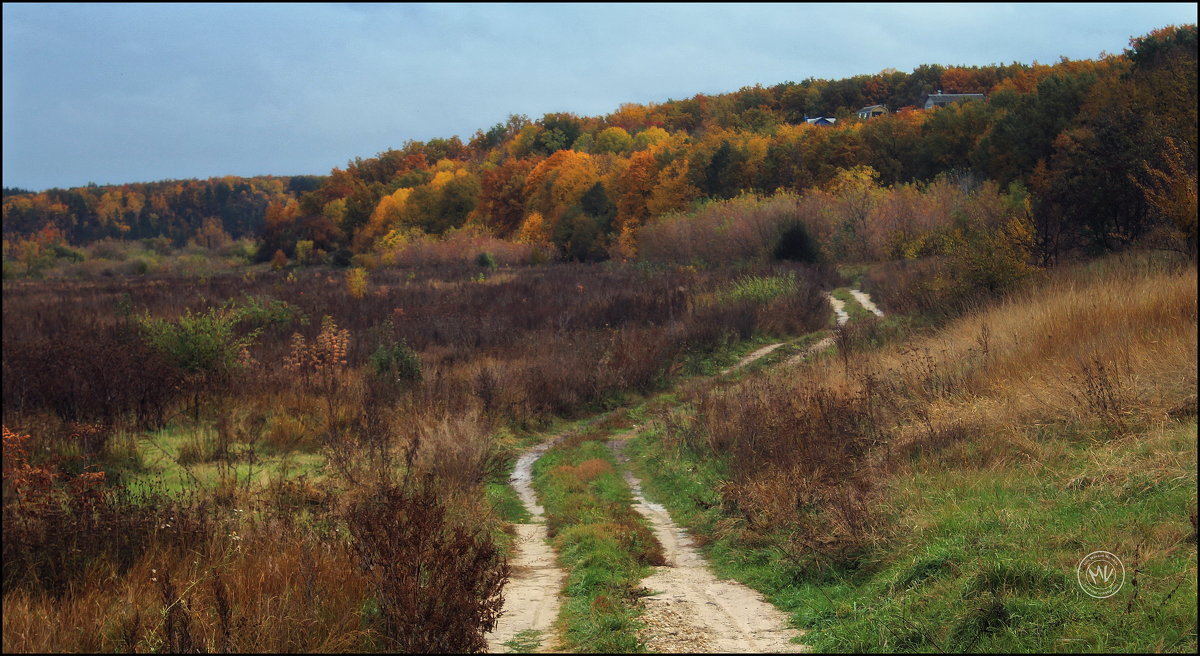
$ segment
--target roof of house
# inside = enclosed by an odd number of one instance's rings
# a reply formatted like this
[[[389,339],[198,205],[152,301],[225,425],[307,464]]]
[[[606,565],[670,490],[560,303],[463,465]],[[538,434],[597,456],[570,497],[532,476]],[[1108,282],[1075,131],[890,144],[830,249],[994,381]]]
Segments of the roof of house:
[[[948,102],[963,99],[979,99],[981,100],[985,98],[984,94],[972,93],[974,94],[960,94],[938,93],[936,94],[929,94],[926,101],[934,101],[932,102],[944,101]]]
[[[882,109],[886,110],[885,106],[881,104],[877,104],[875,105],[867,106],[859,109],[858,112],[862,112],[870,110],[878,109]]]

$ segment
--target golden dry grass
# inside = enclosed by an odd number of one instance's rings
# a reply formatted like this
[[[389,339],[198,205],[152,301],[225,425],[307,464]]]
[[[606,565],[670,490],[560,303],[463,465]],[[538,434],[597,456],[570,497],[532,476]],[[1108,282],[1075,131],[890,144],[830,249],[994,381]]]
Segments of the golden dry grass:
[[[187,555],[158,552],[146,554],[124,575],[101,570],[59,601],[43,594],[17,590],[5,595],[3,619],[3,652],[101,652],[150,651],[164,644],[162,577],[169,576],[188,609],[192,637],[209,652],[220,649],[221,635],[212,583],[215,570],[226,587],[231,610],[230,651],[291,652],[338,652],[363,650],[367,636],[362,620],[362,603],[371,593],[346,553],[312,545],[295,536],[263,530],[198,546]],[[132,645],[127,643],[125,634],[138,617]]]
[[[815,375],[833,386],[861,391],[865,373],[889,383],[908,410],[918,409],[922,416],[901,421],[900,436],[934,427],[957,427],[970,433],[1004,434],[1011,440],[1009,458],[1019,458],[1022,450],[1035,450],[1026,428],[1044,424],[1066,424],[1118,433],[1141,430],[1195,406],[1197,379],[1197,269],[1138,268],[1112,265],[1096,273],[1063,272],[1037,286],[953,322],[931,336],[873,352],[851,363],[850,371],[820,363],[798,381]]]

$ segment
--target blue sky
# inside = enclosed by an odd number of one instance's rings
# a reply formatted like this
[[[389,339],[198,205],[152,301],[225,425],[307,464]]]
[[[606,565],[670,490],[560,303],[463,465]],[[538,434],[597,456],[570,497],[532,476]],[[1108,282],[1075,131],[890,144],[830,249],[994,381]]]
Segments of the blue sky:
[[[812,77],[834,79],[892,68],[906,72],[921,64],[966,65],[1093,58],[1102,52],[1120,53],[1133,37],[1169,24],[1196,23],[1196,4],[736,4],[535,4],[71,5],[3,4],[3,186],[34,189],[226,175],[323,174],[355,157],[368,157],[412,139],[471,135],[517,113],[536,119],[550,111],[603,116],[626,102],[658,102]]]

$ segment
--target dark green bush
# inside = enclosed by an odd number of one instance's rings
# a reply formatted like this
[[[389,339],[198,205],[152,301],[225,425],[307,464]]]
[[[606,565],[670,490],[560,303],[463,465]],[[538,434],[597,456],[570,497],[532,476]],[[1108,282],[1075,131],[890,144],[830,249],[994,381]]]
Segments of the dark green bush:
[[[820,256],[818,247],[805,226],[799,222],[793,222],[783,228],[773,250],[774,259],[810,263],[818,262]]]
[[[476,260],[476,264],[481,267],[489,269],[495,269],[497,266],[497,262],[495,258],[492,254],[485,252],[478,253]]]
[[[420,360],[416,352],[405,343],[401,341],[388,344],[381,344],[369,358],[370,365],[374,374],[391,382],[418,382],[421,378],[421,367]]]

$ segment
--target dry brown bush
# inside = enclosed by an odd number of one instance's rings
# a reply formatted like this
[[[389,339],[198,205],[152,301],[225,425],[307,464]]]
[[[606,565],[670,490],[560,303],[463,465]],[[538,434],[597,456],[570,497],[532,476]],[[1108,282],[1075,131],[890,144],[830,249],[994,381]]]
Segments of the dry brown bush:
[[[379,607],[379,631],[388,648],[408,653],[473,653],[486,649],[485,633],[494,627],[504,600],[501,593],[509,573],[507,563],[488,534],[472,524],[451,522],[445,498],[429,478],[417,482],[410,480],[401,485],[387,486],[350,505],[346,519],[359,566],[372,583]]]

